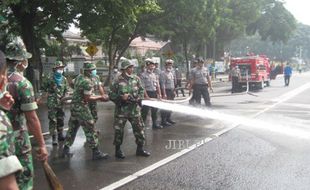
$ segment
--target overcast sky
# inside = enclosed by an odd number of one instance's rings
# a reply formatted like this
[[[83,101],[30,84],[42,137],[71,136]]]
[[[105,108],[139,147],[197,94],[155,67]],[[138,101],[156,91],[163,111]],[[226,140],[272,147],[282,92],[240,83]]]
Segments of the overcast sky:
[[[285,0],[285,6],[294,16],[297,20],[297,21],[307,25],[310,25],[310,0]]]

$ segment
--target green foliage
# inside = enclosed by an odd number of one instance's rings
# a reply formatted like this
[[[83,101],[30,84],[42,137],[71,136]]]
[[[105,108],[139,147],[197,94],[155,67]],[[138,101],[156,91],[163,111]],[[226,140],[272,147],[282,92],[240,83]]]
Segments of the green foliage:
[[[269,40],[273,42],[287,42],[292,35],[296,27],[296,21],[292,14],[285,8],[282,2],[275,0],[268,0],[264,5],[261,17],[254,22],[248,25],[247,30],[247,34],[254,34],[258,32],[262,40]]]

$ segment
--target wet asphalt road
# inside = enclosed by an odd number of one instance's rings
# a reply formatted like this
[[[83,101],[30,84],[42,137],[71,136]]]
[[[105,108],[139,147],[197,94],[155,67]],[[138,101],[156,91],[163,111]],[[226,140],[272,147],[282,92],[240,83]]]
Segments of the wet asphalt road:
[[[301,138],[299,133],[288,135],[281,134],[281,130],[298,129],[306,134],[310,132],[309,127],[310,102],[309,97],[310,89],[297,93],[295,89],[307,83],[310,78],[310,73],[300,75],[293,76],[290,87],[283,87],[283,77],[271,82],[271,87],[266,88],[262,91],[252,92],[258,95],[258,97],[245,94],[234,96],[219,96],[212,98],[213,110],[218,112],[262,120],[268,123],[274,123],[280,126],[285,126],[281,129],[271,131],[274,125],[258,127],[253,127],[242,124],[218,137],[214,134],[230,127],[232,123],[219,120],[203,119],[198,117],[175,113],[173,117],[178,123],[173,127],[160,130],[153,130],[147,126],[146,133],[147,143],[146,147],[153,154],[148,158],[136,157],[134,139],[130,125],[126,129],[123,150],[127,156],[125,160],[118,160],[114,159],[113,134],[113,103],[99,104],[99,120],[96,126],[100,132],[100,149],[111,154],[110,159],[102,161],[91,161],[91,151],[84,145],[85,139],[81,129],[71,150],[76,154],[70,160],[60,158],[61,147],[52,147],[50,139],[47,140],[48,148],[51,153],[49,162],[66,189],[100,189],[182,150],[187,147],[166,148],[172,140],[179,140],[188,142],[189,146],[209,137],[213,140],[157,169],[152,171],[125,185],[119,189],[306,189],[310,189],[309,172],[309,152],[308,147],[310,140]],[[40,163],[35,164],[35,189],[48,189]],[[223,82],[215,88],[215,95],[227,95],[230,86]],[[41,107],[39,114],[45,129],[47,128],[46,109]],[[289,100],[279,103],[276,97]],[[296,92],[296,97],[288,93]],[[69,112],[65,118],[69,119]]]

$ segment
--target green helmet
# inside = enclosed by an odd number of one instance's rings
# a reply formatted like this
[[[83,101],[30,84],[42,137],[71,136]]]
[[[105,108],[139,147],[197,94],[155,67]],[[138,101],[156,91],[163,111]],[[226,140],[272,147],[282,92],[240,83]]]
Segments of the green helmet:
[[[96,69],[96,65],[94,63],[88,62],[84,62],[84,67],[83,65],[84,71],[87,70],[92,70]]]
[[[65,66],[62,61],[57,60],[54,64],[53,69],[60,68],[66,67]]]
[[[5,50],[6,57],[7,59],[12,60],[22,61],[28,59],[32,57],[32,54],[26,51],[26,49],[24,45],[20,43],[16,42],[10,42],[6,47],[6,52]]]
[[[128,60],[123,60],[121,64],[121,69],[124,70],[131,66],[133,66],[135,65]]]

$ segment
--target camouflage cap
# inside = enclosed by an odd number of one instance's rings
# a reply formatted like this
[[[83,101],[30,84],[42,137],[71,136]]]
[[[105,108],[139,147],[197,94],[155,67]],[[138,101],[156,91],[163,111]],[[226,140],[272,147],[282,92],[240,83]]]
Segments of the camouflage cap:
[[[84,66],[83,67],[84,71],[87,70],[92,70],[96,69],[96,65],[94,63],[88,62],[84,62]]]
[[[123,60],[121,64],[121,69],[124,69],[122,70],[126,69],[131,66],[133,66],[135,65],[128,60]]]
[[[167,59],[165,62],[165,64],[173,64],[175,62],[171,59]]]
[[[32,57],[32,54],[26,51],[26,49],[23,44],[21,44],[17,42],[10,42],[6,47],[6,52],[5,50],[6,57],[7,59],[12,60],[22,61],[28,59]]]
[[[57,60],[54,64],[53,69],[60,68],[66,67],[65,66],[62,61]]]

